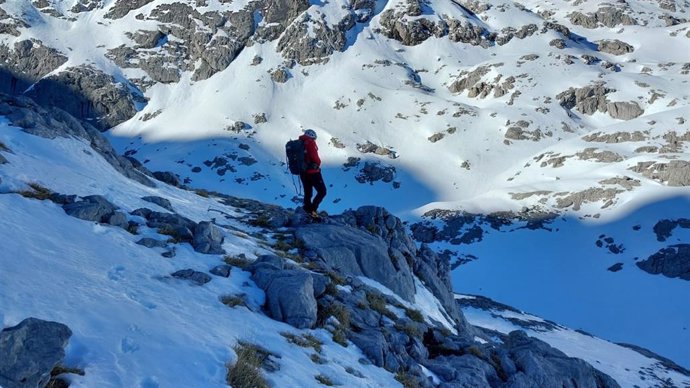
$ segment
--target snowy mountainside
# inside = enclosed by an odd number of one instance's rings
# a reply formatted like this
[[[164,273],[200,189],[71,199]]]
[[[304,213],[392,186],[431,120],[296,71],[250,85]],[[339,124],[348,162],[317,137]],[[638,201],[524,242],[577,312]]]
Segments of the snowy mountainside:
[[[132,187],[129,179],[100,180],[112,174],[106,165],[83,183],[85,157],[97,167],[100,154],[133,179],[149,180],[131,167],[141,162],[144,168],[206,196],[210,191],[292,207],[299,203],[297,181],[285,171],[283,144],[308,128],[316,129],[329,193],[322,208],[332,214],[367,204],[382,205],[409,222],[415,238],[446,254],[454,265],[452,288],[459,292],[484,295],[611,341],[634,343],[689,368],[688,353],[676,343],[687,342],[690,316],[682,303],[688,296],[689,216],[687,201],[690,182],[688,81],[690,77],[690,2],[683,0],[574,1],[342,0],[323,2],[300,0],[138,0],[0,0],[0,92],[30,97],[43,107],[58,107],[102,131],[117,151],[102,147],[96,152],[61,141],[45,143],[20,136],[1,140],[14,152],[26,151],[20,159],[0,147],[3,189],[24,190],[33,180],[57,192],[86,196],[98,191],[128,211],[154,206],[140,198],[153,194],[170,199],[178,213],[195,221],[208,220],[210,206],[245,219],[258,216],[211,201],[202,206],[189,191]],[[23,209],[24,202],[11,202],[19,229],[3,223],[19,245],[33,226],[18,220],[20,214],[42,214],[44,205]],[[52,121],[3,110],[16,125],[37,133]],[[244,238],[234,242],[238,251],[266,252],[266,243]],[[198,256],[188,247],[176,252],[158,247],[158,254],[176,254],[193,264]],[[223,385],[222,367],[204,376]],[[57,148],[75,155],[51,164]],[[227,362],[228,347],[209,357]],[[168,380],[138,376],[146,386]],[[174,268],[155,265],[151,272],[167,274]],[[372,379],[388,385],[392,376],[384,373]],[[5,324],[17,323],[20,316],[5,316]],[[64,112],[53,110],[50,114],[65,121]],[[131,257],[129,247],[113,251]],[[113,257],[112,266],[130,268]],[[98,226],[99,233],[122,236]],[[63,217],[45,215],[59,225]]]
[[[143,1],[52,1],[36,2],[20,1],[3,3],[6,68],[22,75],[13,87],[16,93],[36,82],[31,92],[47,103],[62,104],[47,80],[78,80],[85,64],[121,83],[119,98],[90,92],[92,87],[75,81],[73,90],[88,97],[71,112],[95,120],[103,129],[116,125],[111,137],[118,149],[135,155],[153,170],[171,170],[190,183],[224,192],[236,192],[287,205],[293,196],[292,184],[282,165],[285,142],[307,127],[318,130],[330,186],[329,207],[334,211],[359,206],[362,195],[384,198],[399,197],[392,210],[409,211],[419,207],[470,208],[475,211],[516,210],[524,206],[589,214],[612,209],[646,190],[664,192],[667,186],[686,186],[687,133],[688,30],[686,1],[630,1],[625,3],[508,1],[338,1],[323,3],[300,1]],[[585,207],[578,207],[561,197],[586,192]],[[24,55],[46,62],[41,67],[27,66],[15,58]],[[639,185],[621,186],[612,178],[639,181]],[[32,38],[33,48],[15,46]]]
[[[534,336],[562,350],[568,355],[582,358],[615,378],[623,386],[690,386],[688,371],[670,361],[652,353],[641,354],[623,344],[615,344],[595,337],[583,331],[569,329],[531,314],[523,312],[480,296],[456,295],[465,315],[470,323],[485,330],[487,337],[496,332],[505,334],[514,330],[525,330],[530,336]],[[636,369],[635,373],[629,372]]]
[[[232,375],[231,365],[239,362],[238,344],[252,344],[265,356],[260,368],[270,386],[320,386],[324,384],[364,387],[390,387],[416,383],[420,386],[434,386],[439,382],[511,387],[537,384],[562,385],[564,380],[615,388],[620,384],[580,359],[572,358],[534,338],[511,332],[504,343],[489,344],[473,337],[474,330],[446,299],[450,296],[447,266],[428,248],[417,250],[397,219],[380,209],[375,211],[386,218],[356,229],[339,223],[342,218],[334,217],[325,224],[301,225],[294,212],[250,200],[176,188],[155,180],[138,182],[115,170],[116,161],[103,158],[105,144],[99,144],[99,134],[88,129],[79,136],[63,132],[59,121],[75,130],[79,124],[54,115],[54,120],[30,126],[31,111],[47,118],[50,113],[25,100],[8,98],[0,107],[5,113],[0,131],[0,205],[4,211],[0,226],[6,239],[1,256],[0,318],[6,329],[31,316],[68,325],[73,333],[60,363],[69,369],[59,377],[73,387],[103,386],[107,387],[226,386]],[[392,272],[402,276],[409,259],[416,275],[390,282],[390,273],[375,273],[386,261],[367,263],[375,269],[368,277],[316,271],[324,269],[312,255],[325,259],[339,249],[308,251],[321,239],[339,238],[337,230],[351,238],[366,238],[372,250],[383,248],[384,255],[368,252],[370,260],[408,253]],[[322,288],[314,314],[315,326],[303,326],[304,317],[287,308],[299,308],[283,299],[282,315],[276,313],[271,286],[291,277],[304,279],[310,294]],[[6,368],[16,357],[0,357],[1,383],[8,388],[16,386]],[[313,238],[290,242],[290,227],[297,228],[296,235],[311,233]],[[342,220],[371,214],[371,208],[343,214]],[[385,283],[397,289],[405,279],[414,281],[412,288],[394,292]],[[176,222],[195,224],[192,232],[175,229]],[[659,367],[674,382],[683,383],[683,377]],[[455,372],[480,367],[483,374]],[[294,299],[294,290],[278,289]],[[526,370],[521,359],[531,360]],[[26,128],[9,124],[20,121]]]

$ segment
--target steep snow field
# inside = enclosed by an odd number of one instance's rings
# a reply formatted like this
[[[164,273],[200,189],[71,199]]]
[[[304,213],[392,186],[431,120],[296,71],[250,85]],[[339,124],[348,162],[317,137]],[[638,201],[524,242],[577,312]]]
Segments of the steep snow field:
[[[248,44],[228,67],[205,80],[193,81],[192,71],[182,71],[179,82],[152,82],[142,93],[135,116],[105,133],[117,150],[140,160],[150,171],[173,171],[189,186],[295,207],[299,200],[297,182],[284,167],[284,143],[308,128],[316,129],[329,193],[322,209],[333,213],[367,204],[381,205],[412,222],[433,209],[463,210],[478,213],[526,209],[564,212],[545,230],[519,229],[517,224],[498,231],[486,228],[482,241],[458,246],[435,242],[434,248],[479,258],[454,270],[454,289],[459,292],[485,295],[607,340],[642,345],[690,369],[690,335],[689,282],[641,272],[634,264],[668,245],[657,242],[651,228],[660,219],[690,218],[687,164],[673,171],[679,179],[674,188],[659,171],[669,171],[668,163],[690,161],[690,46],[687,1],[629,1],[617,4],[639,24],[587,27],[573,23],[572,12],[592,13],[606,4],[598,1],[421,1],[421,15],[404,17],[406,21],[453,18],[504,37],[504,29],[555,21],[570,29],[570,38],[552,29],[484,47],[433,36],[414,46],[383,36],[385,11],[404,9],[409,1],[375,1],[372,18],[349,29],[344,50],[329,54],[327,62],[306,66],[287,62],[276,40]],[[239,340],[273,343],[282,354],[281,371],[270,376],[279,387],[316,383],[313,375],[350,365],[363,371],[373,386],[397,385],[392,375],[357,363],[360,355],[351,347],[345,350],[323,335],[327,358],[337,362],[311,367],[307,352],[290,346],[278,332],[295,330],[241,309],[229,309],[217,301],[224,292],[248,292],[255,306],[261,303],[259,291],[243,285],[248,275],[240,271],[200,289],[179,281],[158,279],[185,265],[206,270],[218,259],[180,250],[173,264],[154,251],[134,244],[134,237],[121,230],[94,225],[67,217],[58,206],[1,194],[0,229],[9,249],[2,249],[1,290],[0,307],[0,321],[8,327],[28,314],[66,322],[76,333],[67,356],[87,369],[87,376],[74,378],[76,386],[117,386],[224,385],[224,364],[234,357],[230,347]],[[15,154],[2,153],[11,163],[0,167],[2,191],[20,189],[34,181],[59,192],[82,195],[100,194],[129,211],[146,204],[140,197],[153,194],[169,198],[180,213],[194,220],[209,219],[208,206],[236,212],[190,192],[164,187],[151,190],[119,176],[86,146],[64,138],[46,142],[0,123],[0,138]],[[107,0],[90,12],[70,13],[79,0],[45,2],[66,17],[52,17],[28,1],[2,1],[0,9],[26,23],[17,36],[1,34],[0,41],[10,47],[24,39],[36,39],[64,54],[69,60],[50,74],[86,63],[121,80],[152,80],[144,69],[120,67],[105,55],[119,45],[136,46],[126,32],[159,29],[158,21],[143,16],[174,0],[155,0],[118,19],[103,18],[119,1]],[[582,88],[600,83],[611,90],[604,102],[634,102],[645,113],[627,121],[598,110],[587,113],[563,106],[559,95],[571,88]],[[310,2],[306,15],[333,28],[348,15],[349,1]],[[237,236],[224,246],[231,253],[259,254],[262,248],[253,240]],[[196,8],[201,11],[240,11],[250,1],[210,1]],[[632,51],[614,55],[599,49],[601,39],[617,39],[631,45]],[[616,191],[610,197],[593,195],[577,206],[562,198],[590,189]],[[603,235],[626,248],[618,255],[596,245]],[[366,161],[396,172],[388,180],[366,171]],[[690,243],[690,230],[676,229],[668,243]],[[357,386],[363,381],[340,372],[342,386]],[[271,75],[280,68],[289,73],[286,82],[276,82]],[[652,173],[639,166],[647,162],[665,164]],[[452,84],[470,78],[463,90],[451,91]],[[360,151],[369,142],[382,153]],[[614,365],[607,369],[615,377],[625,375]],[[150,51],[164,53],[165,39]],[[637,369],[642,361],[621,355]],[[511,76],[513,86],[495,94]],[[621,262],[622,271],[606,271]],[[476,323],[487,318],[477,312]],[[180,41],[172,32],[166,39]],[[581,347],[599,346],[583,341]]]
[[[263,292],[254,285],[247,272],[234,268],[229,278],[217,277],[202,287],[169,277],[170,272],[190,267],[204,272],[221,263],[220,256],[198,254],[187,244],[180,245],[173,260],[161,257],[160,252],[134,243],[142,237],[159,237],[155,230],[142,230],[135,236],[119,228],[80,220],[66,215],[61,207],[51,202],[27,199],[15,194],[1,194],[0,202],[3,245],[0,257],[0,322],[3,327],[13,326],[28,316],[65,323],[74,332],[67,349],[66,365],[85,369],[85,376],[70,375],[73,387],[226,387],[226,364],[236,360],[232,347],[239,341],[259,345],[278,355],[279,371],[268,375],[267,379],[276,386],[321,386],[314,377],[321,374],[344,386],[381,387],[400,386],[390,373],[371,365],[362,365],[358,360],[364,356],[355,346],[344,347],[334,343],[326,330],[301,331],[243,307],[230,308],[219,302],[222,295],[246,293],[250,308],[258,310],[263,303]],[[194,220],[209,220],[208,206],[233,214],[235,210],[195,194],[163,185],[154,190],[126,179],[90,150],[89,145],[72,139],[41,139],[4,124],[0,125],[0,141],[14,153],[6,155],[10,163],[2,166],[0,191],[23,190],[30,181],[59,192],[82,195],[102,194],[126,211],[151,204],[141,200],[142,196],[159,195],[169,199],[178,212]],[[324,343],[321,355],[328,363],[318,365],[309,358],[313,350],[292,345],[280,333],[310,333]],[[230,254],[244,253],[250,258],[268,251],[246,235],[228,235],[223,246]],[[360,378],[344,371],[350,366],[366,377]]]
[[[690,205],[690,196],[666,199],[637,210],[623,218],[610,222],[593,223],[573,218],[559,218],[545,227],[549,229],[531,230],[518,223],[497,231],[486,227],[481,241],[452,248],[466,255],[473,255],[478,258],[455,269],[453,273],[454,288],[457,292],[483,295],[575,329],[580,329],[614,342],[632,343],[645,347],[686,367],[690,366],[690,355],[685,347],[677,344],[690,342],[690,310],[686,307],[690,289],[687,281],[649,274],[639,269],[635,264],[669,245],[690,241],[690,230],[677,228],[666,242],[658,242],[648,219],[677,218],[680,211],[686,212]],[[608,248],[611,244],[620,247],[622,252],[614,255]],[[619,262],[623,268],[616,272],[606,270]],[[437,249],[446,249],[448,244],[438,244]],[[612,243],[604,242],[609,237],[613,239]],[[603,242],[602,247],[597,246],[597,241]]]

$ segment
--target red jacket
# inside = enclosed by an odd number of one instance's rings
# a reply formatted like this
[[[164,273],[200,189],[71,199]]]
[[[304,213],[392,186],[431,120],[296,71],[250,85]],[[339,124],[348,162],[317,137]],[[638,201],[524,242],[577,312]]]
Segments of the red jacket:
[[[305,146],[305,161],[307,165],[306,173],[315,173],[320,171],[321,160],[318,154],[318,148],[315,140],[305,135],[302,135],[298,138],[303,141]]]

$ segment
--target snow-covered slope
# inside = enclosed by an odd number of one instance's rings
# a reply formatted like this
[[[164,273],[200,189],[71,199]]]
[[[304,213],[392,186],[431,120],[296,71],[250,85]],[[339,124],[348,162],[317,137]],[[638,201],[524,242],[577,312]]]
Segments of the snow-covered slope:
[[[288,205],[295,191],[282,165],[285,142],[307,127],[318,131],[330,189],[328,209],[336,211],[360,205],[363,197],[401,212],[421,207],[470,208],[475,211],[516,209],[527,206],[595,214],[604,206],[609,210],[646,192],[664,192],[668,186],[686,186],[685,166],[668,163],[687,159],[688,71],[687,3],[683,1],[630,1],[625,3],[512,1],[476,2],[416,1],[313,2],[209,1],[94,2],[54,0],[38,3],[19,1],[0,4],[16,33],[2,35],[10,57],[15,43],[34,38],[34,47],[51,47],[66,57],[58,67],[33,74],[34,80],[87,64],[127,84],[137,111],[131,119],[121,117],[111,136],[119,150],[130,152],[153,170],[173,170],[193,186],[243,194]],[[561,197],[594,188],[605,192],[588,196],[581,208]],[[363,168],[367,159],[396,170],[393,176]],[[636,184],[623,187],[610,178],[630,179]],[[344,168],[350,156],[363,159]]]
[[[683,303],[690,295],[687,280],[650,275],[634,265],[667,248],[690,241],[687,228],[675,228],[666,242],[651,232],[662,218],[678,222],[690,218],[687,202],[690,192],[690,104],[690,36],[687,0],[605,2],[593,1],[461,1],[389,0],[338,1],[98,0],[17,0],[0,2],[0,92],[27,95],[44,105],[59,107],[99,127],[120,153],[136,158],[151,171],[172,171],[188,186],[293,207],[300,202],[298,182],[283,165],[285,142],[307,128],[316,129],[329,193],[322,209],[333,213],[367,204],[382,205],[410,222],[427,221],[453,232],[427,239],[436,250],[450,249],[450,258],[479,258],[454,270],[455,291],[483,294],[609,340],[642,345],[689,368],[688,353],[676,344],[688,341],[689,314]],[[12,163],[0,166],[4,189],[21,189],[34,180],[58,192],[87,195],[99,192],[128,211],[144,205],[141,196],[155,194],[171,199],[177,211],[194,220],[208,219],[208,208],[219,204],[182,190],[139,187],[124,178],[113,178],[96,154],[63,140],[47,141],[6,133],[3,140],[16,154],[2,153]],[[2,221],[2,233],[12,237],[13,255],[36,238],[50,248],[28,258],[39,267],[50,251],[63,255],[55,240],[89,231],[59,227],[45,236],[33,231],[38,227],[18,220],[20,214],[41,214],[61,225],[60,208],[14,200],[6,204],[14,218]],[[98,252],[101,244],[125,244],[129,235],[95,226],[99,236],[72,247],[77,264]],[[475,221],[456,227],[455,215],[506,212],[509,222],[498,230],[482,225],[483,240],[476,239]],[[87,271],[116,288],[121,286],[104,274],[112,268],[131,268],[122,257],[136,255],[113,246],[100,268]],[[564,215],[540,229],[519,229],[537,217],[552,212]],[[251,239],[239,239],[233,252],[262,251]],[[169,273],[170,269],[153,254],[150,273]],[[204,376],[222,385],[220,368]],[[197,262],[191,252],[177,252],[182,261]],[[392,376],[382,374],[373,380],[387,384]],[[4,324],[16,323],[20,316],[4,316]],[[13,260],[7,268],[28,271]],[[231,287],[242,287],[239,279],[230,279]],[[469,246],[458,242],[468,233]],[[140,288],[137,296],[152,293]],[[626,250],[612,253],[619,244]]]
[[[482,297],[466,295],[457,295],[465,315],[470,323],[480,328],[487,329],[486,333],[490,341],[492,331],[506,334],[514,330],[524,330],[530,335],[538,338],[563,351],[570,356],[581,358],[613,377],[623,386],[629,387],[656,386],[676,386],[681,387],[690,385],[690,378],[686,370],[652,353],[643,354],[631,347],[606,341],[579,330],[575,331],[543,319],[537,316],[520,311]]]

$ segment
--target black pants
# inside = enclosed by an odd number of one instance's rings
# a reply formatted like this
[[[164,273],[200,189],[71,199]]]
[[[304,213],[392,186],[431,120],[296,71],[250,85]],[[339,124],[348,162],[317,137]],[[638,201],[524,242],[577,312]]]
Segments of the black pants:
[[[302,173],[300,177],[304,190],[304,209],[308,212],[317,211],[320,204],[326,195],[327,190],[320,171],[315,173]],[[316,195],[312,200],[313,190],[316,189]]]

